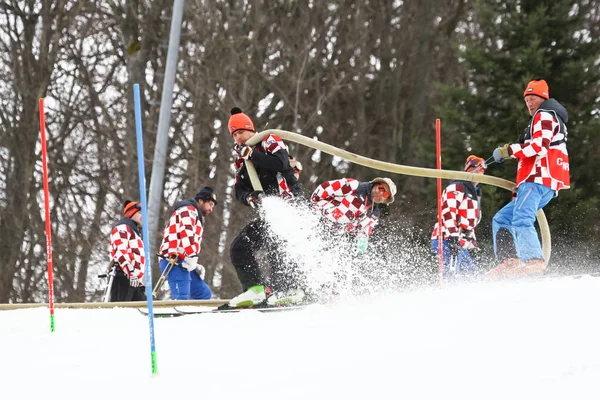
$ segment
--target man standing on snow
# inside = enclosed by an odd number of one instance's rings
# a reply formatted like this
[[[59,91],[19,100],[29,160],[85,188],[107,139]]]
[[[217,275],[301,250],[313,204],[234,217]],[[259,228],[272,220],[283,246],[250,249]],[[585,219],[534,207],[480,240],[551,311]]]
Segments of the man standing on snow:
[[[142,225],[142,220],[141,203],[128,200],[124,204],[124,209],[123,216],[114,226],[111,231],[110,240],[110,257],[113,262],[114,276],[110,293],[110,302],[141,301],[146,300],[143,282],[145,257],[144,246],[140,229]]]
[[[182,200],[173,206],[173,212],[163,234],[163,240],[159,250],[159,266],[163,274],[168,273],[167,279],[173,300],[189,300],[191,288],[191,272],[196,273],[201,277],[200,282],[196,281],[194,290],[200,298],[211,299],[212,292],[204,280],[204,267],[197,262],[200,251],[203,232],[204,217],[211,213],[217,203],[216,196],[211,187],[204,187],[191,199]],[[169,269],[169,260],[175,260],[175,264]]]
[[[481,220],[481,191],[476,182],[456,180],[450,182],[442,194],[442,227],[444,271],[446,277],[450,278],[473,275],[476,267],[470,253],[478,248],[475,235],[475,228]],[[464,171],[476,174],[484,174],[487,167],[484,159],[471,155],[466,160]],[[436,222],[431,238],[432,251],[439,256],[439,226]]]
[[[276,196],[286,199],[291,199],[300,194],[302,189],[300,184],[294,175],[294,171],[290,164],[288,148],[280,137],[268,134],[258,145],[250,146],[245,143],[256,133],[252,120],[236,106],[231,111],[228,127],[234,141],[237,158],[234,165],[236,170],[235,193],[239,202],[255,209],[262,206],[262,196]],[[264,221],[260,218],[255,218],[238,233],[231,243],[230,256],[244,291],[229,302],[230,307],[250,307],[265,303],[273,305],[303,301],[303,294],[295,288],[291,282],[269,282],[274,287],[269,287],[260,269],[256,256],[258,250],[266,250],[272,276],[285,266],[279,265],[278,245],[270,236]],[[254,191],[245,164],[246,159],[251,161],[255,168],[264,192]]]
[[[380,211],[377,204],[392,204],[396,191],[396,186],[390,178],[376,178],[369,182],[363,182],[350,178],[344,178],[321,183],[312,194],[311,199],[314,210],[322,215],[325,221],[329,222],[333,228],[334,232],[353,235],[357,254],[366,252],[368,245],[368,240],[379,219]]]
[[[547,205],[553,197],[557,196],[560,189],[568,189],[570,184],[569,161],[566,143],[568,114],[565,108],[554,99],[550,99],[548,86],[545,80],[532,80],[527,86],[524,92],[524,100],[532,119],[519,143],[505,145],[494,150],[493,155],[496,162],[502,162],[507,158],[515,158],[519,160],[517,170],[516,183],[518,187],[516,198],[499,211],[494,217],[492,226],[496,256],[500,253],[499,244],[501,235],[513,238],[518,258],[505,258],[498,266],[487,273],[487,277],[509,277],[542,274],[545,270],[545,263],[542,250],[534,224],[536,212]]]

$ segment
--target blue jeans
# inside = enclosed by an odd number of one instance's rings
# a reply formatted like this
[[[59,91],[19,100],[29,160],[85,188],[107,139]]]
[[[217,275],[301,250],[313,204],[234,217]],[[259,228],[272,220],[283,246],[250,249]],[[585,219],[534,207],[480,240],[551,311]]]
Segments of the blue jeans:
[[[172,267],[167,279],[171,293],[171,300],[190,300],[190,289],[191,281],[190,272],[185,269],[181,266],[182,261],[178,259],[178,263]],[[159,268],[163,274],[168,264],[168,260],[160,258]]]
[[[444,278],[450,279],[475,275],[476,269],[476,264],[472,258],[470,252],[463,248],[459,253],[455,265],[451,266],[450,263],[450,247],[447,240],[443,240],[443,248]],[[439,255],[438,245],[439,241],[438,239],[432,239],[431,243],[431,247],[434,254]]]
[[[205,281],[201,279],[199,275],[196,271],[190,272],[191,282],[191,289],[190,291],[191,295],[191,299],[198,300],[211,299],[212,295],[212,291],[211,290]]]
[[[521,261],[525,261],[533,259],[543,259],[543,253],[536,229],[534,225],[537,211],[546,206],[555,195],[555,191],[541,184],[525,182],[519,185],[516,198],[496,213],[493,219],[492,224],[494,247],[495,254],[497,254],[496,236],[499,229],[506,228],[512,233],[518,257]]]

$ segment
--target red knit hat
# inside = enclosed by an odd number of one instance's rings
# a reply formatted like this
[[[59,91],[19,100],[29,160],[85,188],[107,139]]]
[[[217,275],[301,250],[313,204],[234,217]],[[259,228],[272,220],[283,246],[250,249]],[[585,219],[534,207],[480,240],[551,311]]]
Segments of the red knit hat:
[[[127,199],[124,203],[124,216],[128,218],[129,218],[133,217],[136,213],[141,211],[141,203],[132,201]]]
[[[541,97],[545,99],[549,99],[549,89],[547,84],[545,80],[531,80],[528,84],[524,92],[524,97],[530,95],[535,95]]]
[[[255,129],[252,120],[247,116],[249,115],[244,114],[240,108],[234,107],[231,111],[231,116],[228,125],[229,131],[231,135],[238,130],[247,130],[255,132]]]

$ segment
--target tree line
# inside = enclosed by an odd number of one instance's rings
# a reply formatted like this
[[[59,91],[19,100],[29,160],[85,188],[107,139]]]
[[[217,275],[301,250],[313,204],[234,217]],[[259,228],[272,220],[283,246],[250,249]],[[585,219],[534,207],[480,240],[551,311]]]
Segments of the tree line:
[[[230,108],[237,105],[253,118],[257,129],[274,128],[296,132],[367,157],[410,166],[435,168],[435,118],[442,118],[443,169],[460,169],[469,153],[488,158],[496,146],[515,141],[530,119],[521,96],[526,83],[533,78],[546,78],[552,95],[568,108],[572,187],[546,208],[553,239],[553,269],[597,263],[600,186],[594,175],[600,165],[595,153],[600,141],[598,133],[600,7],[598,1],[555,0],[483,1],[474,0],[370,1],[286,1],[195,0],[185,4],[170,131],[164,194],[159,226],[163,226],[174,200],[194,195],[202,186],[211,186],[222,200],[208,219],[200,257],[216,295],[228,298],[240,289],[228,256],[229,242],[252,213],[232,199],[232,140],[226,128]],[[95,276],[108,264],[108,236],[111,224],[119,218],[123,200],[139,198],[132,85],[138,82],[142,87],[146,181],[150,180],[173,1],[113,0],[10,0],[0,3],[0,244],[4,262],[0,272],[0,302],[44,301],[47,295],[45,240],[38,99],[45,97],[56,301],[97,300],[103,283]],[[394,174],[399,191],[396,203],[386,211],[382,225],[395,228],[394,235],[406,239],[398,248],[427,246],[436,215],[436,180]],[[381,173],[335,159],[292,143],[290,152],[304,164],[303,183],[310,191],[321,181],[347,176],[367,181]],[[484,220],[477,234],[489,257],[491,216],[511,197],[508,192],[485,187],[483,203]],[[489,167],[488,173],[514,180],[515,163]],[[152,238],[154,250],[160,238]]]

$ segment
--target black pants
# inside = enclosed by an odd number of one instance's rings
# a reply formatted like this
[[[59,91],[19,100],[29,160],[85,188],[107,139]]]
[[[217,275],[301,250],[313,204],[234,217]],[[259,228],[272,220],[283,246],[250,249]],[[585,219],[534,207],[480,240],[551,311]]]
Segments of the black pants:
[[[235,268],[244,291],[252,286],[259,285],[268,285],[274,290],[284,290],[296,284],[293,274],[294,267],[288,262],[284,266],[284,261],[281,252],[283,250],[280,245],[271,235],[264,222],[259,219],[255,219],[245,226],[239,234],[233,239],[230,249],[230,255],[231,261]],[[264,251],[267,264],[268,275],[261,268],[257,259],[257,255],[259,251]]]
[[[112,284],[111,291],[110,302],[142,301],[146,301],[145,288],[144,286],[134,287],[130,286],[128,277],[122,271],[118,270],[115,276]]]

